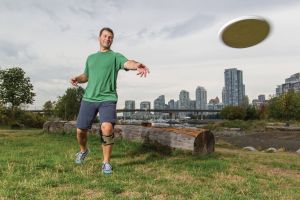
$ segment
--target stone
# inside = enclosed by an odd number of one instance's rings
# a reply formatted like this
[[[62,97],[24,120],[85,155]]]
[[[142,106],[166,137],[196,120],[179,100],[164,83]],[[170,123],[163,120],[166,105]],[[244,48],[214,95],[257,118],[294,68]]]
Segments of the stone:
[[[68,121],[60,121],[56,122],[50,121],[48,121],[44,123],[43,126],[43,131],[46,132],[51,133],[64,132],[64,124]]]
[[[273,153],[277,152],[277,149],[272,147],[269,148],[264,151],[268,153]]]
[[[254,147],[248,146],[247,147],[243,147],[243,150],[250,151],[257,151]]]
[[[75,133],[76,131],[76,121],[69,121],[64,124],[63,131],[66,133]]]

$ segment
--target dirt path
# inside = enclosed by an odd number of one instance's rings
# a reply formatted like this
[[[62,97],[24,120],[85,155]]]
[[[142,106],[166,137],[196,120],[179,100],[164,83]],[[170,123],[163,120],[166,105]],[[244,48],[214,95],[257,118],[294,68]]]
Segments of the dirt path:
[[[229,136],[215,135],[216,139],[216,141],[221,140],[225,141],[235,146],[239,147],[252,146],[258,149],[265,149],[270,147],[279,148],[284,148],[288,151],[295,151],[299,149],[300,149],[300,132],[273,131],[271,132],[264,132],[247,134],[243,135]]]

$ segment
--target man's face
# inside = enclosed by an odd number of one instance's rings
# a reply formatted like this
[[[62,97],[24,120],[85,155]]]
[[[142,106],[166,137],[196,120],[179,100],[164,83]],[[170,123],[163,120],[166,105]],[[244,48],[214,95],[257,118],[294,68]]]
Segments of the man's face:
[[[111,32],[104,30],[100,36],[99,38],[100,46],[106,49],[110,49],[110,47],[113,41],[113,34]]]

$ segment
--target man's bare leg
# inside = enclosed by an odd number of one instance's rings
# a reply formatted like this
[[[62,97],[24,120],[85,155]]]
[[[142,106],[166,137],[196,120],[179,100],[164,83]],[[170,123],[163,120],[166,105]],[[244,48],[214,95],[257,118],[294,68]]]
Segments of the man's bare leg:
[[[76,155],[75,163],[78,164],[82,164],[84,160],[89,153],[89,150],[87,148],[87,130],[85,130],[77,128],[77,140],[80,147],[80,153],[79,151]]]
[[[109,163],[110,161],[110,159],[112,151],[112,146],[114,145],[110,144],[112,145],[106,145],[102,144],[103,156],[103,163]],[[101,130],[103,135],[105,136],[109,136],[113,134],[113,127],[111,123],[109,122],[103,122],[101,126]]]
[[[87,149],[87,134],[88,130],[82,129],[77,128],[77,140],[80,147],[80,150],[81,152],[85,152]]]

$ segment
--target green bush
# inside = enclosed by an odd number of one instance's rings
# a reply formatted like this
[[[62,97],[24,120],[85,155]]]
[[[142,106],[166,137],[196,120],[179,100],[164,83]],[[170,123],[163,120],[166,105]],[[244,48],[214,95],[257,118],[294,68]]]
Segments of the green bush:
[[[19,122],[23,124],[27,127],[36,128],[42,128],[45,121],[46,121],[45,117],[44,117],[40,114],[36,113],[24,112],[22,116],[18,119]]]
[[[248,106],[246,109],[246,113],[245,120],[252,120],[259,119],[260,115],[259,111],[253,106]]]
[[[12,127],[17,127],[19,124],[21,129],[23,126],[31,128],[42,128],[44,123],[47,120],[40,114],[36,113],[32,113],[28,112],[18,109],[13,110],[4,108],[3,110],[0,110],[0,124],[3,125],[8,125]]]
[[[300,120],[300,93],[295,93],[294,91],[290,91],[277,97],[274,97],[269,100],[268,105],[268,110],[267,108],[269,118],[273,119],[286,120]]]
[[[244,107],[238,106],[227,106],[221,110],[220,114],[223,119],[233,120],[237,119],[241,120],[245,119],[246,115],[246,109]]]

